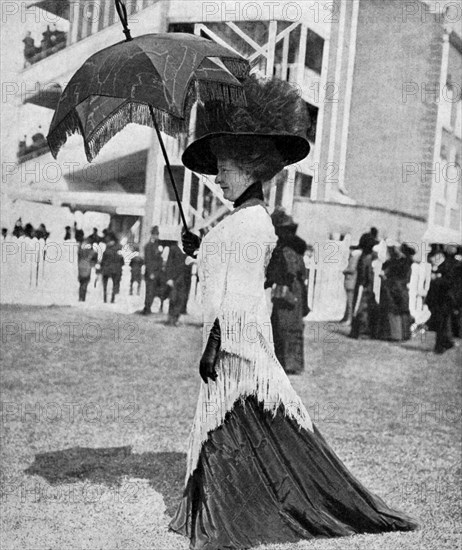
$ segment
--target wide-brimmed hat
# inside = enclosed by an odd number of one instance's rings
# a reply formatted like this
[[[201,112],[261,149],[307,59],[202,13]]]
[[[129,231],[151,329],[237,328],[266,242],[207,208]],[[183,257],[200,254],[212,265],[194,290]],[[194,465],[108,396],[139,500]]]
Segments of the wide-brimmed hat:
[[[187,147],[182,156],[182,163],[192,171],[213,175],[218,174],[217,159],[211,147],[213,141],[221,137],[230,147],[245,139],[250,140],[257,149],[260,142],[264,150],[269,142],[274,146],[281,156],[284,166],[300,161],[309,154],[310,146],[306,137],[310,124],[307,108],[296,89],[290,83],[278,79],[260,80],[251,74],[243,83],[247,105],[230,105],[217,109],[212,103],[198,108],[198,138]]]
[[[299,226],[294,220],[292,216],[286,213],[285,209],[281,207],[277,207],[271,215],[272,224],[276,227],[282,227],[295,228]]]
[[[416,249],[412,246],[406,243],[402,243],[400,247],[400,250],[404,255],[409,256],[414,256],[416,253]]]

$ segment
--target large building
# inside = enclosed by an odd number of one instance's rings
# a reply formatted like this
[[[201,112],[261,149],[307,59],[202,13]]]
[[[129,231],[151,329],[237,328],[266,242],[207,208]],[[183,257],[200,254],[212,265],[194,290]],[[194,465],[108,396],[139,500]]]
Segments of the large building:
[[[398,2],[394,0],[349,0],[338,3],[338,16],[331,29],[327,81],[323,94],[323,129],[317,143],[321,153],[317,174],[308,197],[295,199],[295,215],[300,220],[311,220],[311,227],[317,228],[317,238],[324,240],[327,234],[336,237],[349,232],[356,238],[363,230],[373,225],[378,227],[382,236],[415,242],[419,247],[422,241],[461,243],[461,124],[462,42],[461,38],[462,2]],[[309,229],[304,235],[309,239]]]
[[[350,233],[355,239],[372,224],[384,235],[419,242],[426,235],[435,240],[460,241],[461,40],[456,2],[398,2],[394,0],[354,0],[286,2],[205,2],[170,0],[126,0],[132,36],[156,32],[179,31],[199,34],[232,48],[248,58],[261,75],[287,78],[298,86],[313,121],[307,135],[313,147],[308,158],[284,171],[266,190],[270,208],[280,204],[294,214],[303,237],[313,244]],[[113,0],[85,1],[45,0],[20,3],[6,14],[16,33],[10,36],[22,55],[10,66],[15,82],[9,89],[7,105],[13,113],[3,154],[3,182],[8,196],[16,205],[25,200],[50,205],[50,217],[63,206],[77,213],[104,213],[116,231],[144,241],[152,225],[159,224],[166,234],[179,228],[179,215],[153,129],[130,125],[111,141],[90,166],[86,161],[80,137],[70,138],[55,162],[41,136],[46,134],[61,90],[88,56],[124,38]],[[185,170],[180,161],[181,151],[175,139],[165,139],[187,216],[195,228],[213,224],[230,210],[212,180]]]

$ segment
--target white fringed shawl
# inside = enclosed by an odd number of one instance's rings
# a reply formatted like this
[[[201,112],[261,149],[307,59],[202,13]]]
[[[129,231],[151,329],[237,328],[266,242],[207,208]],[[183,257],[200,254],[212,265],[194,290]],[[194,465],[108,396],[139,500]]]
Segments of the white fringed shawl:
[[[217,370],[217,382],[201,383],[199,398],[189,443],[186,481],[196,467],[202,445],[207,439],[208,433],[220,426],[237,401],[253,395],[269,411],[275,414],[279,406],[283,403],[285,414],[296,420],[301,427],[312,430],[312,422],[306,409],[291,385],[283,369],[275,357],[270,319],[268,314],[264,286],[265,270],[277,241],[271,220],[263,204],[259,203],[251,206],[242,206],[211,230],[203,240],[199,252],[199,273],[201,281],[204,323],[203,339],[204,347],[214,320],[218,317],[221,330],[221,352]]]

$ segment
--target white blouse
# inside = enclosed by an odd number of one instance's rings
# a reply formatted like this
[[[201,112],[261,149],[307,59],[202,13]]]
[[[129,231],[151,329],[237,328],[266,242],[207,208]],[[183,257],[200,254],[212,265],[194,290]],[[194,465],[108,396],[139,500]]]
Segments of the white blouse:
[[[198,254],[199,274],[202,287],[202,301],[204,325],[203,336],[204,347],[214,321],[218,318],[221,331],[221,348],[216,381],[200,382],[200,391],[188,451],[187,480],[196,467],[202,445],[207,439],[207,434],[221,425],[237,401],[254,396],[265,410],[274,414],[281,405],[285,414],[293,418],[303,427],[312,430],[312,423],[308,413],[274,354],[271,325],[264,288],[265,270],[277,241],[271,218],[261,203],[241,206],[209,232],[202,241]]]
[[[266,268],[276,245],[277,239],[270,216],[261,204],[239,208],[227,217],[204,237],[198,255],[199,278],[201,282],[204,330],[203,336],[205,345],[210,330],[217,317],[220,323],[223,351],[248,355],[250,351],[248,344],[256,341],[257,332],[261,334],[268,342],[272,341],[271,323],[268,311],[264,286]]]

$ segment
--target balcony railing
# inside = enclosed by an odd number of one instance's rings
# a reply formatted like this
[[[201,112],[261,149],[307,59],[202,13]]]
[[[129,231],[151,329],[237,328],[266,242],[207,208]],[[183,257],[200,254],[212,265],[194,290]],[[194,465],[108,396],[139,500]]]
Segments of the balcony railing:
[[[34,144],[28,147],[21,146],[18,150],[17,155],[18,163],[23,163],[45,154],[49,152],[49,148],[47,143],[46,142],[35,145]]]

